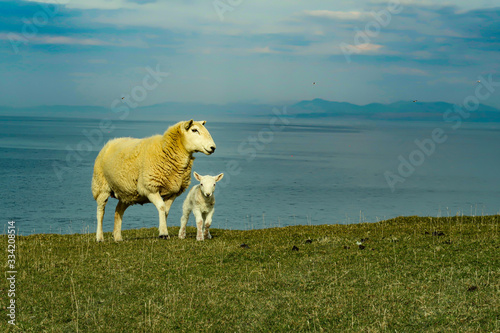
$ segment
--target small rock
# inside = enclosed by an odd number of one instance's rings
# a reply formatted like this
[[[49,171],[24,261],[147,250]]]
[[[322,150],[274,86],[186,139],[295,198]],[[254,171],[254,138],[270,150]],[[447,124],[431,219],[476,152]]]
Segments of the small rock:
[[[292,251],[299,251],[299,248],[297,246],[293,246]]]

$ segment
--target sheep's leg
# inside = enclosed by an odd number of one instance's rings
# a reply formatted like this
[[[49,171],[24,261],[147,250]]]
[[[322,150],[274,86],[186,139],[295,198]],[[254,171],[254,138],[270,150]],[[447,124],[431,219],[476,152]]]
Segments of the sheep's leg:
[[[194,209],[193,212],[194,217],[195,217],[197,229],[197,235],[196,239],[199,241],[205,240],[204,239],[203,231],[204,223],[204,222],[202,214],[200,210],[198,209]]]
[[[186,227],[189,217],[190,211],[187,207],[183,207],[183,214],[181,218],[181,224],[179,232],[179,239],[185,239],[186,235]]]
[[[103,218],[105,211],[105,207],[107,203],[109,195],[108,193],[103,193],[98,196],[96,200],[97,204],[97,220],[96,241],[98,242],[102,242],[104,241],[103,230]]]
[[[214,209],[212,209],[207,215],[205,221],[205,225],[204,238],[207,239],[212,239],[212,237],[209,231],[210,226],[211,226],[213,214],[214,214]]]
[[[167,199],[164,199],[165,209],[165,222],[163,228],[160,224],[160,237],[169,239],[167,227],[167,222],[169,211],[174,200],[175,200],[176,196],[174,196]],[[163,229],[163,233],[162,231]]]
[[[124,203],[120,200],[117,205],[115,210],[114,227],[113,233],[114,241],[122,241],[121,231],[122,219],[124,212],[128,207],[129,205]]]
[[[147,196],[150,202],[154,204],[157,209],[159,213],[159,234],[160,238],[169,238],[168,233],[166,222],[166,210],[167,212],[166,204],[163,200],[160,194],[158,192],[156,193],[151,193]]]

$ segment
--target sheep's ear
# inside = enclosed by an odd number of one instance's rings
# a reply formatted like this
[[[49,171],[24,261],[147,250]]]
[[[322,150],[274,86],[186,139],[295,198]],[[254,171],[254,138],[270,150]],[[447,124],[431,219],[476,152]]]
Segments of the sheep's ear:
[[[192,126],[193,122],[193,119],[190,119],[192,120],[186,122],[184,126],[185,128],[185,130],[190,130],[188,129]]]
[[[217,182],[221,180],[223,178],[224,174],[222,173],[220,174],[215,177],[215,181]]]
[[[207,124],[206,123],[206,121],[204,120],[199,122],[203,125]]]
[[[197,172],[194,172],[194,176],[196,180],[200,181],[201,177]]]

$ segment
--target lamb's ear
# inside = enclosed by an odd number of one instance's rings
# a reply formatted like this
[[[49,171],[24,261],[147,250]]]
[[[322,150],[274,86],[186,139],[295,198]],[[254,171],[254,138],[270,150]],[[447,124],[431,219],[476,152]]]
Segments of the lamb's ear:
[[[190,130],[188,129],[192,126],[193,122],[193,119],[189,120],[191,121],[186,121],[185,126],[184,124],[185,130]]]
[[[207,124],[206,123],[206,121],[204,120],[199,122],[203,125]]]
[[[194,172],[194,176],[196,180],[201,181],[200,178],[201,180],[201,176],[196,172]]]
[[[215,181],[217,182],[221,180],[223,178],[224,174],[222,173],[220,174],[215,177]]]

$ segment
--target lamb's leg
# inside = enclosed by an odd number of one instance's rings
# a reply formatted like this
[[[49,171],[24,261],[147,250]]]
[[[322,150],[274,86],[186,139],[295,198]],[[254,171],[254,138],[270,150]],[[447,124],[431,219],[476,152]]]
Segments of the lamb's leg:
[[[114,228],[113,233],[114,241],[122,241],[121,231],[122,219],[124,212],[128,207],[129,205],[124,203],[121,201],[119,201],[116,207],[115,211]]]
[[[197,235],[196,239],[199,241],[205,240],[204,239],[203,231],[204,223],[204,222],[202,214],[200,210],[198,209],[194,209],[193,212],[194,217],[195,217],[197,229]]]
[[[103,230],[103,218],[105,210],[105,207],[108,200],[109,194],[107,193],[103,193],[98,196],[96,200],[97,204],[97,221],[96,242],[100,242],[104,241]]]
[[[150,202],[154,204],[157,209],[159,213],[159,234],[160,238],[169,238],[168,233],[166,222],[166,205],[161,196],[158,192],[156,193],[152,193],[148,195],[148,198]]]
[[[210,226],[211,226],[213,214],[214,214],[214,209],[212,209],[207,215],[205,221],[205,225],[204,238],[207,239],[212,239],[212,237],[209,231]]]
[[[190,210],[187,206],[186,208],[183,204],[183,214],[181,218],[181,223],[179,233],[179,239],[185,239],[186,235],[186,226],[189,218]]]

